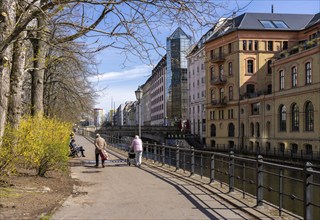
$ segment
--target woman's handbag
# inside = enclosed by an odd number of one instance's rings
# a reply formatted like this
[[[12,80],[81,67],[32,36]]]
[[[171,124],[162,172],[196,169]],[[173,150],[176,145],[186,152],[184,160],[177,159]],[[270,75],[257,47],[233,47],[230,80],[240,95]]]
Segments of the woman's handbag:
[[[102,149],[100,155],[102,160],[108,160],[109,158],[109,156],[106,150],[103,149],[103,151]]]

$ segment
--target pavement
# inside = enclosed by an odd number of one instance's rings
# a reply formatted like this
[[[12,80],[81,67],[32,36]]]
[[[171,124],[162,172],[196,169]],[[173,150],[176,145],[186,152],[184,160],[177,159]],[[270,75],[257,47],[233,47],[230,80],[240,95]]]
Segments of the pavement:
[[[195,176],[190,177],[189,174],[181,170],[176,171],[171,167],[161,165],[149,160],[144,160],[140,169],[134,165],[128,166],[126,162],[126,153],[120,151],[111,147],[108,147],[110,158],[103,169],[101,165],[98,168],[94,167],[95,163],[94,146],[91,139],[89,140],[82,136],[76,135],[76,144],[83,146],[85,150],[86,157],[76,158],[71,158],[71,175],[76,181],[73,194],[64,201],[59,208],[57,208],[50,219],[55,220],[95,220],[118,219],[166,219],[170,220],[221,219],[291,219],[284,216],[278,218],[276,210],[266,206],[256,207],[253,199],[248,197],[243,198],[241,193],[232,192],[228,193],[226,188],[217,183],[209,184],[206,179]]]

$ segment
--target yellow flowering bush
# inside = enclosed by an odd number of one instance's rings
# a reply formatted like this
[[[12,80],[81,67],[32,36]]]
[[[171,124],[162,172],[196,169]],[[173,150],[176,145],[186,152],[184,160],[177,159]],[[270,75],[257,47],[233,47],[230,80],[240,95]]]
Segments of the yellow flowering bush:
[[[12,171],[18,167],[29,169],[36,169],[38,176],[44,176],[47,171],[52,170],[63,170],[67,168],[69,149],[68,143],[69,141],[69,133],[71,126],[69,123],[61,122],[56,119],[39,116],[32,117],[30,116],[24,116],[22,119],[18,129],[7,126],[5,134],[3,138],[0,152],[0,172],[6,170]]]

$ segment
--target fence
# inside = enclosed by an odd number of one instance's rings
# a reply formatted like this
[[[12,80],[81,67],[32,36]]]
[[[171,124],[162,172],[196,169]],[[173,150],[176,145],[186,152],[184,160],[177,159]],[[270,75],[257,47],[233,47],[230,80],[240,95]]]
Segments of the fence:
[[[302,167],[295,167],[278,164],[265,161],[260,154],[254,159],[243,157],[235,156],[232,151],[228,154],[184,148],[162,145],[148,143],[144,143],[144,158],[147,160],[152,160],[156,163],[167,164],[178,169],[182,169],[191,173],[191,175],[196,174],[208,177],[211,182],[217,181],[222,185],[228,186],[230,192],[236,190],[241,192],[244,198],[248,196],[255,198],[257,206],[267,203],[277,208],[280,216],[284,212],[293,215],[299,219],[320,219],[320,176],[319,167],[313,166],[309,161]],[[128,138],[120,139],[108,136],[104,136],[110,145],[126,152],[132,140]],[[95,134],[87,134],[93,137]]]

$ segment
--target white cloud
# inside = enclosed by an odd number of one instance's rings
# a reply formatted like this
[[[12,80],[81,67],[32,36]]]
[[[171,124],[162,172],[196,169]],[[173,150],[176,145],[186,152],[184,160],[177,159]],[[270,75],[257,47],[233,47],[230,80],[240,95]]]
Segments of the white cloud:
[[[145,65],[139,65],[141,66],[136,66],[131,69],[123,70],[124,71],[111,72],[107,72],[99,75],[99,76],[92,77],[91,76],[90,81],[95,82],[112,83],[122,81],[132,80],[137,79],[143,77],[148,77],[151,75],[152,67]]]
[[[119,104],[123,104],[127,101],[135,101],[135,95],[134,91],[138,88],[139,85],[143,85],[148,79],[152,72],[152,67],[145,65],[140,65],[134,67],[131,69],[115,72],[108,72],[100,75],[99,77],[92,78],[89,80],[93,82],[100,88],[104,87],[108,88],[100,93],[98,98],[96,107],[102,108],[106,110],[110,110],[110,108],[118,108]]]

